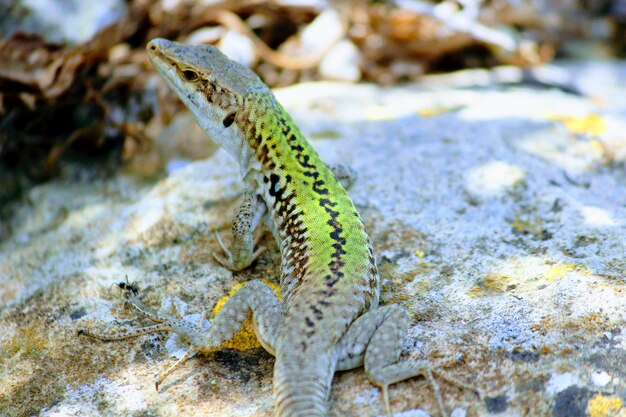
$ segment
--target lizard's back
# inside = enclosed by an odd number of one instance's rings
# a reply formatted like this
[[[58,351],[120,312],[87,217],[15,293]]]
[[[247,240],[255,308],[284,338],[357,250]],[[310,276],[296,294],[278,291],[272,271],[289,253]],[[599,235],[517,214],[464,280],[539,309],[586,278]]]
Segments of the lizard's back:
[[[274,374],[277,414],[282,416],[281,409],[288,409],[300,416],[293,408],[300,404],[299,398],[319,398],[319,402],[311,401],[310,406],[325,405],[337,359],[334,348],[352,322],[365,311],[378,305],[379,287],[378,275],[370,241],[354,205],[344,189],[305,139],[292,120],[271,95],[257,99],[261,102],[251,107],[251,114],[241,114],[236,122],[241,124],[262,168],[257,178],[279,242],[282,260],[280,280],[284,298],[285,318],[276,351],[276,362]]]

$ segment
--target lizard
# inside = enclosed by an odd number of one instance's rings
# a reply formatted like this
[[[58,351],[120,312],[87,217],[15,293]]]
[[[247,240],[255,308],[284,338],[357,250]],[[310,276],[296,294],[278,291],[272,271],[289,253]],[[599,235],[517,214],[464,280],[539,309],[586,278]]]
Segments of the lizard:
[[[242,204],[236,212],[232,228],[232,243],[227,247],[217,235],[224,255],[212,254],[218,263],[234,272],[247,268],[264,251],[262,247],[255,250],[254,231],[261,220],[266,222],[278,244],[281,256],[280,286],[283,297],[282,303],[268,285],[259,280],[251,280],[232,296],[216,316],[208,329],[175,315],[155,313],[144,307],[129,286],[125,289],[128,304],[156,324],[110,336],[82,329],[79,334],[103,340],[119,340],[159,331],[173,331],[191,344],[181,359],[159,376],[155,384],[157,388],[170,373],[195,354],[213,352],[234,335],[251,316],[253,329],[262,346],[275,357],[273,377],[274,413],[276,417],[319,417],[328,415],[328,401],[334,372],[363,366],[368,379],[381,389],[387,414],[391,416],[388,385],[416,376],[425,376],[432,387],[441,413],[446,414],[440,390],[433,374],[462,388],[472,389],[433,368],[425,361],[414,360],[398,362],[410,318],[405,308],[397,304],[379,305],[380,281],[372,245],[359,214],[343,186],[324,163],[270,90],[252,70],[229,59],[212,45],[188,45],[163,39],[154,39],[147,44],[147,53],[156,70],[190,110],[205,133],[237,161],[245,188]]]

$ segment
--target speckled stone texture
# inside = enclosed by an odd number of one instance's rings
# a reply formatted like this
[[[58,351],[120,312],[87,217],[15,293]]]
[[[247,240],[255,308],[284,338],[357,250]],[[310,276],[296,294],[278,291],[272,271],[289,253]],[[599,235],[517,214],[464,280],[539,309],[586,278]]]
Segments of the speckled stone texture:
[[[624,84],[608,89],[606,77],[593,100],[552,90],[523,87],[444,89],[403,86],[392,88],[330,84],[303,85],[277,93],[327,163],[345,163],[359,174],[350,192],[372,238],[382,279],[382,303],[398,302],[407,307],[413,320],[402,357],[425,358],[482,392],[481,400],[440,381],[445,404],[451,416],[626,416],[626,288],[626,110]],[[125,175],[83,184],[61,178],[31,190],[9,225],[13,233],[0,246],[0,415],[15,416],[157,416],[271,416],[273,358],[261,349],[228,350],[193,358],[167,379],[158,393],[154,388],[155,377],[174,362],[185,344],[162,333],[127,341],[106,343],[76,337],[78,327],[116,332],[145,322],[125,308],[117,283],[127,278],[138,286],[144,304],[169,312],[173,303],[182,314],[197,320],[196,314],[212,310],[234,285],[254,278],[276,280],[280,259],[270,233],[262,226],[262,244],[270,248],[252,267],[235,275],[218,266],[209,254],[219,248],[211,231],[218,230],[228,239],[231,219],[242,195],[237,166],[222,150],[207,159],[190,163],[149,183]],[[368,382],[361,369],[337,374],[331,397],[331,416],[379,416],[385,414],[380,392]],[[433,393],[420,377],[390,387],[390,399],[397,417],[439,415]],[[623,80],[624,66],[608,67]],[[590,66],[571,70],[583,76]]]

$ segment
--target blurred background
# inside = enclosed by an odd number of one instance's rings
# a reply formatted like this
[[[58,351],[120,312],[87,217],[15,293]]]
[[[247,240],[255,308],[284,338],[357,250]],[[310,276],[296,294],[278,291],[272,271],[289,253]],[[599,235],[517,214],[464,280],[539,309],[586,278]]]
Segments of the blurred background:
[[[204,142],[194,142],[191,121],[183,118],[182,105],[157,77],[143,51],[149,39],[159,37],[190,43],[214,44],[233,59],[253,68],[272,88],[316,80],[376,83],[382,85],[428,82],[442,73],[455,76],[435,78],[442,83],[526,83],[560,88],[567,93],[589,95],[575,79],[561,77],[559,71],[545,71],[553,60],[607,60],[623,58],[626,53],[626,0],[434,0],[363,1],[281,0],[270,1],[148,0],[0,0],[0,219],[8,214],[12,205],[33,184],[60,175],[77,179],[103,178],[123,168],[140,177],[154,177],[164,171],[163,149],[153,152],[159,140],[178,145],[191,158],[201,158],[211,154]]]

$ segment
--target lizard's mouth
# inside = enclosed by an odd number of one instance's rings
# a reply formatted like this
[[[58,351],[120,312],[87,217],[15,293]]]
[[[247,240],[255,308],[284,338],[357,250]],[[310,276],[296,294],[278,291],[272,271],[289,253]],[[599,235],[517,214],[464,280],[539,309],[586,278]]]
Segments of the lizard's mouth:
[[[152,40],[147,44],[146,49],[147,54],[153,66],[166,82],[172,90],[176,92],[182,99],[186,94],[186,89],[180,78],[177,74],[179,70],[176,60],[170,56],[175,52],[175,43],[165,39],[157,38]]]
[[[150,41],[149,41],[146,47],[146,52],[151,59],[154,56],[164,57],[163,56],[162,50],[166,49],[172,46],[174,42],[161,38],[156,38]]]
[[[161,39],[152,39],[146,46],[146,52],[149,58],[153,63],[155,59],[156,58],[163,59],[161,49],[159,46]]]
[[[163,52],[166,51],[173,46],[173,42],[165,39],[157,38],[152,40],[147,44],[146,49],[147,54],[149,58],[154,66],[159,72],[163,74],[165,67],[171,66],[176,68],[176,64],[170,59],[168,59],[167,54]]]

